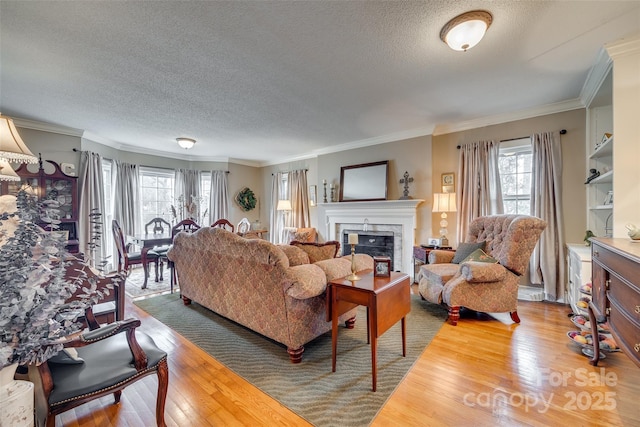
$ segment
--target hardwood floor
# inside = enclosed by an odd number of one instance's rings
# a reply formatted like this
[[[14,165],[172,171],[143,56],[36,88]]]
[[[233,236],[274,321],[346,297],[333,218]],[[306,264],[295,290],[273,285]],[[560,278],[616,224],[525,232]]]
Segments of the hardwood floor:
[[[522,324],[506,325],[496,320],[462,319],[456,327],[445,324],[371,424],[375,426],[408,425],[422,426],[569,425],[625,426],[640,425],[638,398],[640,394],[640,369],[623,353],[608,354],[598,367],[592,367],[565,333],[573,328],[568,316],[568,306],[535,302],[521,302],[519,312]],[[227,369],[198,348],[127,301],[126,316],[142,319],[142,329],[154,337],[157,344],[168,352],[170,375],[165,417],[168,426],[309,426],[307,422]],[[155,377],[147,377],[124,390],[120,404],[114,406],[112,395],[59,415],[56,426],[155,426],[154,412],[157,383]]]

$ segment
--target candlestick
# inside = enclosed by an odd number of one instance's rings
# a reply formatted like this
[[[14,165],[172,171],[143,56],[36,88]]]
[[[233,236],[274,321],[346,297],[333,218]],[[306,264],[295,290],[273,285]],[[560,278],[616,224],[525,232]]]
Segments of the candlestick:
[[[348,233],[348,243],[351,244],[356,245],[359,243],[358,240],[358,234],[354,233],[350,233],[349,235]]]
[[[351,243],[351,275],[347,276],[347,280],[352,281],[356,281],[360,280],[360,277],[356,275],[355,254],[355,244]],[[357,240],[357,234],[350,234],[349,237],[350,242],[351,240],[351,236],[356,236],[356,242]]]
[[[327,203],[327,186],[326,179],[323,179],[323,184],[324,192],[323,199],[323,203]]]

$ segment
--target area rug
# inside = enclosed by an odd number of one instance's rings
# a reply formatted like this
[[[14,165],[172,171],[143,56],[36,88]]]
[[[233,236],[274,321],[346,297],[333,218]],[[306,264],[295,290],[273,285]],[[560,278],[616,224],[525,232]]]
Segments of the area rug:
[[[426,302],[412,295],[412,309],[407,318],[407,355],[403,359],[400,322],[387,331],[378,341],[378,372],[377,391],[372,393],[371,352],[366,340],[366,310],[359,306],[355,329],[340,328],[338,340],[337,371],[331,373],[331,331],[306,344],[301,364],[291,364],[284,346],[255,333],[196,304],[184,306],[176,293],[135,301],[135,304],[201,348],[230,369],[314,425],[344,427],[368,426],[394,390],[443,324],[447,314],[444,308]]]
[[[125,293],[130,297],[134,299],[145,298],[153,295],[165,293],[170,291],[170,277],[171,271],[165,268],[163,280],[155,283],[155,273],[152,266],[150,273],[150,276],[147,283],[147,288],[141,289],[144,282],[144,271],[142,267],[137,268],[133,268],[130,274],[126,279],[125,288]]]

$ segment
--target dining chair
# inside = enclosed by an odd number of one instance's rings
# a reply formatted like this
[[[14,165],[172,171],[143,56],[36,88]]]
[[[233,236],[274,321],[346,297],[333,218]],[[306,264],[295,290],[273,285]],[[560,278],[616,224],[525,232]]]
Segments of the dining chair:
[[[112,222],[112,229],[114,240],[118,254],[118,272],[125,271],[128,277],[131,270],[131,266],[136,265],[142,265],[142,252],[134,252],[128,251],[126,246],[123,232],[117,220],[113,219]],[[158,253],[152,250],[148,250],[147,256],[148,264],[155,263],[155,273],[156,281],[158,281],[158,261],[159,257]]]
[[[171,228],[171,235],[172,241],[178,233],[182,232],[191,233],[196,231],[201,228],[196,222],[191,219],[186,219],[181,221]],[[171,270],[171,278],[170,285],[171,293],[173,293],[174,284],[176,283],[177,279],[175,268],[173,263],[169,259],[168,263]]]
[[[120,401],[122,390],[130,384],[150,374],[156,374],[158,385],[156,400],[156,426],[165,427],[164,413],[168,384],[168,372],[167,353],[158,347],[150,336],[135,329],[142,323],[137,319],[132,318],[104,325],[94,330],[86,330],[78,336],[71,337],[63,342],[65,349],[38,366],[33,365],[29,366],[29,379],[35,384],[36,413],[37,425],[55,427],[55,416],[88,402],[110,394],[114,395],[116,405]],[[135,411],[135,406],[127,410]]]
[[[218,220],[214,222],[211,226],[212,227],[217,227],[225,229],[229,231],[234,232],[235,227],[234,226],[231,222],[226,219],[218,219]]]
[[[170,223],[163,218],[159,217],[154,218],[145,225],[145,232],[147,235],[152,234],[164,234],[166,229],[168,233],[172,227]],[[151,249],[158,254],[159,272],[159,280],[163,281],[163,277],[164,263],[166,261],[168,265],[167,252],[170,246],[169,244],[160,246],[155,246]]]

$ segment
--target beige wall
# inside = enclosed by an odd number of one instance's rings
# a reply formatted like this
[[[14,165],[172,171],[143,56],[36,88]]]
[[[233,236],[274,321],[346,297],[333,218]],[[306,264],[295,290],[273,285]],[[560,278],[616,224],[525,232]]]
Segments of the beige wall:
[[[229,170],[230,221],[236,225],[244,216],[252,222],[259,218],[263,225],[269,225],[272,173],[306,168],[309,185],[317,185],[319,207],[311,208],[311,223],[319,230],[321,240],[325,240],[326,228],[322,221],[324,217],[322,180],[326,178],[328,183],[340,184],[340,167],[386,160],[390,161],[388,181],[388,199],[395,200],[402,196],[403,186],[399,181],[406,170],[414,180],[409,186],[409,195],[415,199],[425,199],[418,207],[416,243],[426,242],[428,237],[437,236],[439,227],[439,214],[432,214],[431,207],[432,192],[440,192],[441,173],[457,172],[458,154],[457,145],[464,143],[487,139],[500,140],[529,135],[536,132],[564,129],[568,131],[562,138],[563,160],[563,204],[565,223],[565,235],[567,242],[581,242],[586,228],[586,200],[584,182],[586,176],[585,161],[585,109],[571,111],[432,137],[431,135],[322,155],[312,158],[259,168],[232,163],[216,162],[193,162],[172,158],[124,152],[77,137],[27,129],[19,129],[23,138],[34,153],[42,152],[45,159],[78,164],[79,155],[71,150],[77,148],[98,152],[105,157],[152,167],[171,168],[190,168],[202,170]],[[252,189],[259,201],[255,210],[244,213],[234,201],[236,195],[244,186]],[[449,216],[449,238],[455,237],[456,214],[452,212]]]
[[[433,175],[438,178],[441,173],[455,171],[457,180],[458,151],[456,145],[483,140],[501,140],[527,136],[536,133],[563,129],[567,129],[567,134],[561,136],[563,161],[562,186],[562,195],[566,243],[579,243],[583,240],[586,229],[586,192],[584,184],[587,174],[585,163],[586,149],[585,141],[586,119],[586,109],[580,109],[570,111],[490,126],[433,137]],[[456,214],[449,214],[449,234],[450,238],[456,235]],[[440,191],[440,179],[434,179],[432,191]],[[437,228],[438,216],[434,213],[433,222]],[[437,231],[436,227],[433,232]]]

